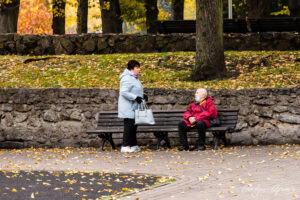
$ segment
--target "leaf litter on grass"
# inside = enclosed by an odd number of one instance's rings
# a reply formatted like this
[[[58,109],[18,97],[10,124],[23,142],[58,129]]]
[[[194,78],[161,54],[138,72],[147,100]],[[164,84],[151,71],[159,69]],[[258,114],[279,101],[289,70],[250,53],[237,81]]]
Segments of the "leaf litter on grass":
[[[207,81],[191,81],[189,77],[195,62],[195,52],[144,53],[134,54],[85,55],[60,55],[55,58],[41,61],[35,61],[24,64],[25,60],[31,58],[40,58],[46,56],[20,56],[14,55],[0,56],[1,63],[0,68],[0,88],[91,88],[118,89],[119,85],[119,76],[126,67],[127,62],[131,59],[136,59],[141,63],[142,71],[140,80],[145,88],[189,89],[194,89],[200,87],[219,89],[269,88],[270,87],[295,87],[300,85],[300,51],[229,51],[225,53],[225,60],[227,71],[227,75],[222,79],[218,79]]]

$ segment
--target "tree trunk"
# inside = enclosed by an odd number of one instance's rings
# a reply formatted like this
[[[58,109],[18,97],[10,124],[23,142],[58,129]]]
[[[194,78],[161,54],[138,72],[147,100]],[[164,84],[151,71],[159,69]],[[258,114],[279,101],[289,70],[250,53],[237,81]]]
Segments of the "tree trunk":
[[[121,13],[120,9],[119,0],[100,0],[101,13],[102,23],[102,32],[105,33],[122,33],[122,26]]]
[[[290,0],[288,1],[288,5],[290,12],[290,16],[293,17],[300,17],[300,1],[298,0]]]
[[[77,17],[77,32],[78,34],[87,33],[88,16],[88,0],[78,0],[78,4]]]
[[[53,3],[53,20],[52,24],[53,34],[58,34],[62,35],[65,34],[65,0],[54,0]]]
[[[247,9],[248,13],[248,18],[253,19],[268,17],[270,16],[270,12],[271,4],[272,0],[246,0]]]
[[[17,31],[18,18],[19,12],[20,0],[12,0],[12,3],[7,3],[1,2],[0,9],[0,33],[16,33]]]
[[[172,10],[173,20],[184,20],[184,0],[172,0]]]
[[[158,13],[157,0],[146,0],[146,5],[145,3],[146,9],[146,18],[147,32],[150,33],[155,33],[157,32],[157,28],[155,24],[155,20],[156,22],[158,18]]]
[[[214,79],[215,78],[221,78],[225,75],[226,71],[224,60],[223,33],[223,21],[222,6],[223,8],[222,0],[196,0],[196,64],[192,71],[191,77],[194,81]]]

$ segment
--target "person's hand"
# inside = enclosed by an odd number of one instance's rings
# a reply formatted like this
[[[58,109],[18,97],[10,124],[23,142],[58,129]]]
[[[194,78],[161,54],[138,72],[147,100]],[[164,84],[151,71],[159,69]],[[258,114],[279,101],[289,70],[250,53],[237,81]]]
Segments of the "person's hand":
[[[148,101],[148,97],[145,93],[143,96],[143,98],[146,100],[144,101]]]
[[[138,96],[137,96],[135,100],[136,100],[138,104],[141,104],[143,99],[142,97]]]
[[[194,124],[196,121],[195,117],[189,117],[189,120],[191,124]]]

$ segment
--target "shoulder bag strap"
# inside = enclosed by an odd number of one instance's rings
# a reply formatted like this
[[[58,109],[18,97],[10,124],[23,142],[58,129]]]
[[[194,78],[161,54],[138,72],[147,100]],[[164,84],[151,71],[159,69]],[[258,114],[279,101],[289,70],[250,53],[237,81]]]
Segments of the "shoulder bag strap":
[[[201,103],[200,101],[198,105],[204,113],[204,111],[205,111],[201,105]],[[203,103],[207,100],[203,101],[202,100]]]
[[[199,104],[198,106],[200,107],[203,112],[204,112],[204,111],[203,107]]]

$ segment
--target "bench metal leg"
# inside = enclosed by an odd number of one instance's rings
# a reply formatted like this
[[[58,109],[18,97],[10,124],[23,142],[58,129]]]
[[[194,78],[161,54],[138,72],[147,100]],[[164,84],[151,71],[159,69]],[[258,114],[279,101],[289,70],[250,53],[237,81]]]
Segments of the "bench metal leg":
[[[169,148],[171,148],[170,142],[168,136],[168,132],[165,132],[164,137],[165,135],[164,139],[166,143],[166,146]]]
[[[108,141],[109,141],[112,147],[112,149],[116,149],[115,144],[112,138],[112,134],[110,134],[109,137]]]
[[[214,150],[217,150],[218,149],[219,141],[220,140],[219,137],[215,137]]]
[[[157,138],[157,142],[156,149],[158,150],[160,146],[161,142],[161,141],[165,141],[166,146],[169,148],[171,147],[170,144],[168,136],[168,132],[154,132],[155,137]]]
[[[160,144],[162,140],[162,138],[158,138],[157,145],[156,146],[156,150],[158,150],[160,146]]]
[[[99,150],[104,151],[104,145],[107,140],[103,137],[102,136],[102,141],[100,146],[99,149]]]
[[[223,131],[220,133],[220,135],[222,140],[224,144],[224,146],[227,146],[228,145],[227,142],[225,134],[227,132]]]
[[[106,141],[109,141],[113,149],[115,149],[115,145],[112,138],[112,134],[106,133],[102,133],[98,135],[98,136],[102,138],[102,140],[101,144],[99,148],[99,150],[103,151],[104,149],[104,148]]]
[[[218,145],[219,145],[221,139],[224,143],[224,146],[227,146],[227,141],[225,135],[226,132],[224,131],[215,131],[217,132],[213,132],[213,134],[215,138],[214,149],[216,150],[218,149]]]
[[[155,136],[157,140],[156,149],[157,151],[159,149],[161,141],[163,140],[162,136],[162,132],[154,132],[154,136]]]
[[[214,145],[213,149],[216,150],[218,149],[218,146],[220,141],[220,137],[219,132],[212,132],[214,136]]]

